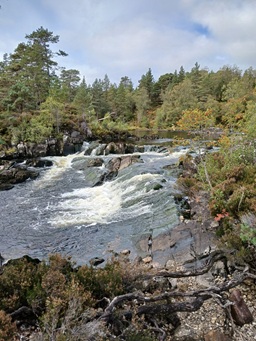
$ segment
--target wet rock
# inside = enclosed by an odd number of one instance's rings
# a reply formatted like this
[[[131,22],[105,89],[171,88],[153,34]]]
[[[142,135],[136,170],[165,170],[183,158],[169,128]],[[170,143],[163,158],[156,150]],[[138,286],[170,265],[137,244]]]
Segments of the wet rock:
[[[108,171],[109,169],[109,172],[117,172],[119,169],[121,162],[121,158],[119,157],[117,157],[112,159],[108,162],[107,167]]]
[[[32,167],[38,168],[51,167],[53,164],[54,163],[50,160],[34,159],[30,160],[27,160],[26,163],[27,166]]]
[[[39,175],[37,172],[33,171],[23,168],[10,168],[12,169],[3,170],[0,174],[0,184],[6,184],[4,185],[11,184],[9,185],[14,184],[21,183],[25,181],[30,178],[30,179],[34,179]]]
[[[88,160],[87,168],[88,167],[101,167],[104,163],[103,159],[99,158],[96,158]]]
[[[153,186],[153,190],[158,190],[164,187],[162,186],[164,185],[162,185],[158,183],[157,183]]]
[[[15,185],[7,184],[1,184],[0,182],[0,191],[11,190],[14,186]]]
[[[103,258],[97,257],[93,257],[95,258],[90,259],[89,263],[93,266],[97,266],[101,264],[105,261]]]
[[[134,158],[131,156],[129,155],[121,158],[121,162],[119,168],[119,170],[121,170],[128,167],[129,166],[133,163]]]
[[[125,144],[123,143],[119,143],[111,142],[106,146],[105,151],[105,155],[114,154],[124,154],[125,152]]]
[[[183,195],[177,194],[174,197],[175,202],[178,207],[178,211],[180,215],[181,216],[185,219],[191,219],[191,209],[189,201],[190,200],[186,197],[181,196]]]
[[[128,144],[126,145],[125,146],[125,152],[126,154],[130,154],[134,153],[135,149],[135,146],[132,144]]]
[[[146,184],[145,188],[146,192],[148,192],[152,190],[161,190],[159,189],[163,188],[163,184],[162,186],[159,182],[151,181],[153,182],[148,182],[150,183]]]
[[[36,265],[40,263],[40,260],[37,258],[33,258],[27,255],[24,255],[23,257],[15,259],[11,259],[3,265],[5,266],[3,267],[7,267],[11,265],[13,266],[17,266],[21,263],[19,262],[25,262],[30,263]]]
[[[76,169],[77,170],[85,170],[86,168],[95,167],[100,167],[102,166],[104,162],[103,159],[99,158],[87,159],[89,158],[81,157],[77,157],[72,160],[72,168]]]
[[[98,146],[99,148],[100,143],[99,141],[94,141],[85,149],[84,154],[85,155],[91,155],[94,149],[95,150]]]
[[[105,180],[105,174],[103,170],[99,168],[87,167],[89,168],[84,169],[84,174],[87,186],[98,186],[102,184]]]
[[[240,290],[239,289],[235,289],[231,292],[230,296],[230,300],[235,304],[231,306],[231,314],[234,321],[237,325],[242,326],[245,324],[249,324],[253,321],[253,317],[250,311],[243,298]]]

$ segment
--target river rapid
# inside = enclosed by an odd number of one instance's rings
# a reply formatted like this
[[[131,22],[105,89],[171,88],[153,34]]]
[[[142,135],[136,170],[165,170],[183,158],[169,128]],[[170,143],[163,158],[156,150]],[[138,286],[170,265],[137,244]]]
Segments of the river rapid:
[[[136,152],[141,161],[133,164],[119,172],[117,177],[98,186],[92,186],[84,171],[75,166],[78,160],[95,158],[95,150],[88,156],[84,156],[84,151],[78,154],[61,157],[46,157],[54,163],[52,167],[41,169],[39,177],[35,180],[16,185],[12,190],[0,192],[0,252],[5,260],[17,258],[26,255],[41,259],[47,259],[49,254],[60,253],[65,256],[69,256],[79,265],[87,263],[92,257],[102,257],[106,259],[111,256],[112,252],[119,252],[125,249],[131,250],[131,258],[147,255],[147,250],[141,248],[139,241],[143,238],[147,238],[151,233],[154,237],[169,230],[178,224],[178,217],[177,208],[174,201],[175,186],[177,171],[172,165],[176,165],[179,157],[187,151],[181,148],[169,152],[165,149],[147,145],[142,153]],[[99,155],[105,161],[102,166],[94,169],[101,173],[109,160],[119,155]]]

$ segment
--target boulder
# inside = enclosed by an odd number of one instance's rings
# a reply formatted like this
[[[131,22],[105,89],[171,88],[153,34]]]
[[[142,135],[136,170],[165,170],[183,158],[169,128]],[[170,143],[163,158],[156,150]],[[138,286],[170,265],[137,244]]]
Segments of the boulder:
[[[124,249],[126,250],[123,250],[119,253],[122,255],[126,256],[130,255],[131,251],[128,249]]]
[[[0,182],[0,191],[11,190],[14,186],[15,185],[7,184],[1,184]]]
[[[137,162],[143,162],[140,158],[140,156],[138,155],[129,155],[121,157],[121,162],[119,167],[119,171],[130,166],[131,165]]]
[[[121,142],[119,143],[111,142],[106,146],[105,151],[105,155],[114,154],[124,154],[125,152],[125,144]]]
[[[97,266],[101,264],[105,261],[103,258],[97,257],[93,257],[95,258],[90,259],[89,263],[93,266]]]
[[[25,168],[10,168],[12,169],[3,170],[0,174],[0,183],[5,184],[14,184],[23,182],[30,178],[30,179],[34,179],[39,175],[37,172],[29,170]]]
[[[121,164],[121,158],[119,157],[117,157],[112,159],[108,162],[107,167],[108,171],[111,172],[118,172],[119,169]]]
[[[87,159],[89,158],[82,157],[78,157],[72,160],[72,168],[76,169],[77,170],[85,170],[86,168],[95,167],[100,167],[102,166],[104,162],[103,159],[99,158]]]
[[[89,167],[83,170],[85,177],[85,178],[87,185],[91,187],[101,185],[104,181],[106,177],[106,175],[104,171],[102,169],[98,168]]]
[[[37,159],[33,159],[31,160],[27,160],[26,163],[27,166],[32,167],[38,168],[51,167],[53,164],[54,163],[50,160]]]
[[[99,141],[95,141],[93,142],[89,145],[87,147],[84,152],[84,155],[91,155],[93,151],[94,150],[98,147],[99,147],[100,144]]]
[[[228,273],[227,272],[227,267],[225,263],[221,260],[220,260],[216,262],[215,262],[211,270],[211,272],[214,277],[219,277],[217,276],[221,277],[226,278]]]
[[[65,142],[63,146],[63,150],[62,152],[63,156],[68,156],[66,155],[74,154],[76,153],[76,149],[74,144],[69,142]]]
[[[47,141],[47,156],[57,156],[62,154],[62,150],[61,152],[63,145],[62,147],[61,141],[54,138],[49,138]]]
[[[17,149],[18,151],[19,157],[25,157],[26,155],[26,147],[24,143],[22,142],[21,142],[17,145]]]
[[[239,289],[234,289],[231,293],[229,299],[234,303],[231,307],[231,314],[234,321],[237,325],[242,326],[249,323],[253,322],[253,316],[245,302]]]
[[[35,143],[29,142],[25,144],[26,152],[26,156],[29,157],[34,158],[43,157],[47,155],[48,148],[48,144],[46,143]]]

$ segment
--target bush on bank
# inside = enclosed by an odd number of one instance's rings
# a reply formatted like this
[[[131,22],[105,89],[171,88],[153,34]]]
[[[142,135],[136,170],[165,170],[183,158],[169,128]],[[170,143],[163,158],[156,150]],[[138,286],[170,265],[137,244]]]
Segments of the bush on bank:
[[[255,258],[256,238],[256,156],[255,140],[243,134],[229,135],[223,135],[218,142],[219,148],[217,151],[206,152],[201,154],[196,160],[189,155],[182,161],[185,166],[185,171],[182,176],[178,179],[178,183],[182,190],[188,195],[193,196],[201,190],[209,192],[209,206],[211,214],[219,224],[216,232],[226,246],[237,249],[242,259],[247,259],[252,257]],[[195,163],[197,163],[196,168],[195,172]]]

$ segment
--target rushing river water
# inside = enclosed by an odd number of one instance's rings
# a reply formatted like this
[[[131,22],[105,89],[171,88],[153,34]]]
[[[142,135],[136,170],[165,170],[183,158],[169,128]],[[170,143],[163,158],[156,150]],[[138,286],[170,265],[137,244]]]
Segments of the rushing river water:
[[[75,166],[77,160],[95,158],[93,151],[90,156],[86,156],[82,153],[65,157],[48,157],[55,163],[52,167],[41,170],[40,175],[36,180],[17,185],[12,190],[0,192],[0,251],[5,259],[15,258],[27,255],[41,259],[47,259],[48,254],[57,252],[69,256],[78,264],[86,263],[94,256],[109,258],[111,249],[118,252],[124,249],[130,249],[133,255],[144,255],[144,251],[138,247],[138,240],[152,233],[153,237],[171,228],[178,223],[177,209],[174,202],[173,194],[175,190],[175,172],[172,167],[167,167],[176,163],[185,150],[181,149],[171,152],[160,152],[147,146],[144,153],[135,153],[140,156],[141,162],[135,163],[119,172],[117,177],[111,181],[106,181],[101,185],[92,187],[84,171]],[[105,164],[116,155],[101,156]],[[99,172],[103,170],[104,165],[94,170]],[[154,185],[159,185],[163,187],[157,190]]]

